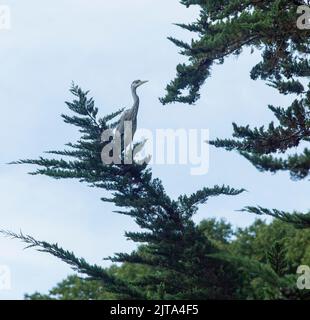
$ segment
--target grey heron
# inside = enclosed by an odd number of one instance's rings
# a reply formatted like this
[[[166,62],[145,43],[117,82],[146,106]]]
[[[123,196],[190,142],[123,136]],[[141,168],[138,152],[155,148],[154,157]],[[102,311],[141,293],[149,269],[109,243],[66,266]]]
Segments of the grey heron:
[[[137,92],[137,88],[144,84],[148,82],[149,81],[134,80],[131,86],[131,90],[134,102],[133,106],[122,114],[120,121],[116,129],[116,131],[120,136],[122,143],[122,150],[124,151],[128,145],[132,142],[130,138],[134,138],[133,137],[137,129],[137,117],[139,109],[140,100],[138,95]],[[132,133],[132,137],[125,137],[126,142],[125,140],[124,142],[125,128],[125,123],[128,122],[131,126]]]

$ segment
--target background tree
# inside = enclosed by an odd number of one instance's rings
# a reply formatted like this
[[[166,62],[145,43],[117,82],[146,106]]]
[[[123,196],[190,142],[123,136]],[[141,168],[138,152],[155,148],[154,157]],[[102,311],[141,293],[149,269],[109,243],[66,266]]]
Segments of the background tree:
[[[115,295],[105,291],[105,289],[99,281],[91,280],[86,280],[81,278],[76,275],[73,275],[68,277],[64,280],[58,284],[46,294],[42,294],[37,292],[31,295],[27,294],[25,296],[25,300],[104,300],[115,299]]]
[[[253,274],[239,265],[239,271],[244,273],[242,275],[242,280],[239,284],[240,298],[247,299],[302,299],[309,298],[306,291],[300,292],[295,289],[296,285],[296,269],[298,265],[310,265],[310,229],[299,230],[292,225],[279,220],[275,220],[269,224],[261,220],[256,220],[250,227],[234,229],[230,224],[223,220],[213,219],[202,220],[199,226],[205,237],[205,241],[211,241],[217,247],[220,252],[228,252],[233,255],[239,257],[244,257],[268,267],[275,268],[276,272],[285,284],[283,288],[275,286],[271,283],[261,274]],[[57,285],[47,294],[36,293],[24,296],[26,299],[37,300],[53,299],[54,300],[98,300],[115,299],[117,295],[108,292],[102,282],[98,281],[84,279],[77,276],[70,276]],[[146,275],[152,273],[152,268],[146,266],[128,263],[124,263],[120,266],[113,265],[106,271],[128,282],[145,279]],[[153,291],[151,284],[147,292],[150,298]],[[280,269],[276,266],[284,266]]]
[[[297,229],[293,225],[276,219],[268,224],[262,220],[256,220],[250,227],[233,229],[231,225],[222,220],[220,221],[213,219],[202,221],[200,225],[208,239],[214,240],[214,233],[216,236],[216,241],[217,247],[221,249],[222,257],[234,263],[242,274],[243,283],[240,285],[241,295],[246,299],[310,299],[309,291],[305,291],[297,290],[296,285],[297,276],[296,271],[299,265],[310,265],[310,229]],[[220,238],[217,235],[223,234]]]

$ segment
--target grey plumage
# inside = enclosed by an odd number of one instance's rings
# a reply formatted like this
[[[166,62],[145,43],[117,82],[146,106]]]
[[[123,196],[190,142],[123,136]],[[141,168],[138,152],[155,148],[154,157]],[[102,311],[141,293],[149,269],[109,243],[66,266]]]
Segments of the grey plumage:
[[[132,142],[130,141],[124,141],[125,126],[125,122],[129,122],[131,123],[132,131],[132,137],[133,137],[137,129],[137,117],[139,109],[140,100],[138,95],[137,94],[137,88],[144,84],[148,82],[148,81],[135,80],[132,84],[131,87],[132,94],[134,101],[133,107],[131,109],[125,110],[116,129],[120,135],[123,143],[122,150],[125,150],[127,146]]]

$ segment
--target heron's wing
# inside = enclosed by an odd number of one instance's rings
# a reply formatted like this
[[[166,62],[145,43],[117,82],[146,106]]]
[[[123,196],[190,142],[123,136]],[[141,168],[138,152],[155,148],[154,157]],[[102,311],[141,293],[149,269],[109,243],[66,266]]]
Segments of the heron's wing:
[[[122,134],[124,131],[124,123],[125,121],[129,121],[133,120],[131,118],[131,110],[129,109],[130,110],[125,110],[123,114],[120,119],[119,123],[116,129]]]

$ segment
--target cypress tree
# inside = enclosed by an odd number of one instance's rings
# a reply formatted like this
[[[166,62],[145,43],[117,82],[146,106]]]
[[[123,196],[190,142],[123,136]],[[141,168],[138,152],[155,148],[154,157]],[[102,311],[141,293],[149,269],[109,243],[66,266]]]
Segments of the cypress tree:
[[[286,95],[294,95],[295,99],[289,107],[268,106],[278,122],[252,129],[248,125],[244,126],[233,124],[233,139],[219,139],[209,142],[214,146],[237,151],[254,165],[258,170],[271,172],[288,171],[295,180],[305,179],[309,176],[310,168],[310,151],[307,145],[310,140],[310,84],[306,83],[310,75],[310,62],[309,58],[310,48],[310,27],[298,28],[297,21],[302,17],[298,13],[298,7],[302,5],[309,5],[309,1],[265,0],[237,0],[233,1],[221,0],[184,0],[180,2],[187,6],[196,5],[200,7],[200,17],[191,24],[179,24],[180,27],[193,33],[198,37],[189,44],[176,39],[169,39],[181,49],[181,53],[187,57],[190,63],[177,65],[177,77],[167,87],[167,95],[160,100],[163,104],[178,102],[193,104],[198,100],[201,87],[205,81],[211,74],[211,69],[214,64],[222,64],[229,55],[241,55],[243,49],[250,48],[252,52],[257,51],[261,52],[261,61],[252,68],[250,75],[253,80],[262,79],[281,94]],[[295,212],[291,214],[276,209],[272,210],[260,207],[247,207],[243,210],[261,215],[267,214],[295,224],[298,228],[310,228],[310,213],[304,213]],[[294,154],[279,156],[289,150],[305,144],[304,150]]]
[[[198,206],[207,202],[209,198],[223,195],[232,196],[238,195],[244,191],[231,188],[227,186],[217,186],[200,190],[190,195],[181,195],[175,200],[171,199],[166,192],[161,181],[152,177],[152,173],[147,164],[103,164],[101,157],[101,151],[105,145],[101,140],[101,133],[105,130],[116,128],[121,110],[98,119],[98,111],[92,98],[88,98],[88,93],[73,85],[71,92],[75,98],[66,104],[74,115],[61,115],[65,122],[78,127],[82,137],[76,142],[67,144],[67,149],[60,151],[49,151],[50,158],[28,159],[15,162],[15,164],[29,164],[37,166],[37,170],[32,175],[44,175],[56,179],[77,179],[81,182],[109,192],[110,197],[102,197],[103,201],[113,203],[117,208],[116,213],[132,217],[140,228],[141,232],[126,232],[125,236],[139,245],[140,249],[131,253],[118,253],[108,259],[115,262],[138,264],[152,268],[153,272],[146,275],[145,279],[137,282],[128,282],[108,272],[100,266],[88,264],[83,258],[78,258],[71,252],[63,249],[57,245],[37,240],[30,236],[4,231],[2,233],[25,242],[28,246],[53,255],[67,263],[76,271],[93,279],[102,281],[109,292],[116,294],[121,298],[134,299],[158,298],[165,299],[220,299],[237,298],[241,279],[238,272],[230,263],[210,255],[218,252],[217,248],[206,238],[202,230],[194,223],[192,218],[198,210]]]

